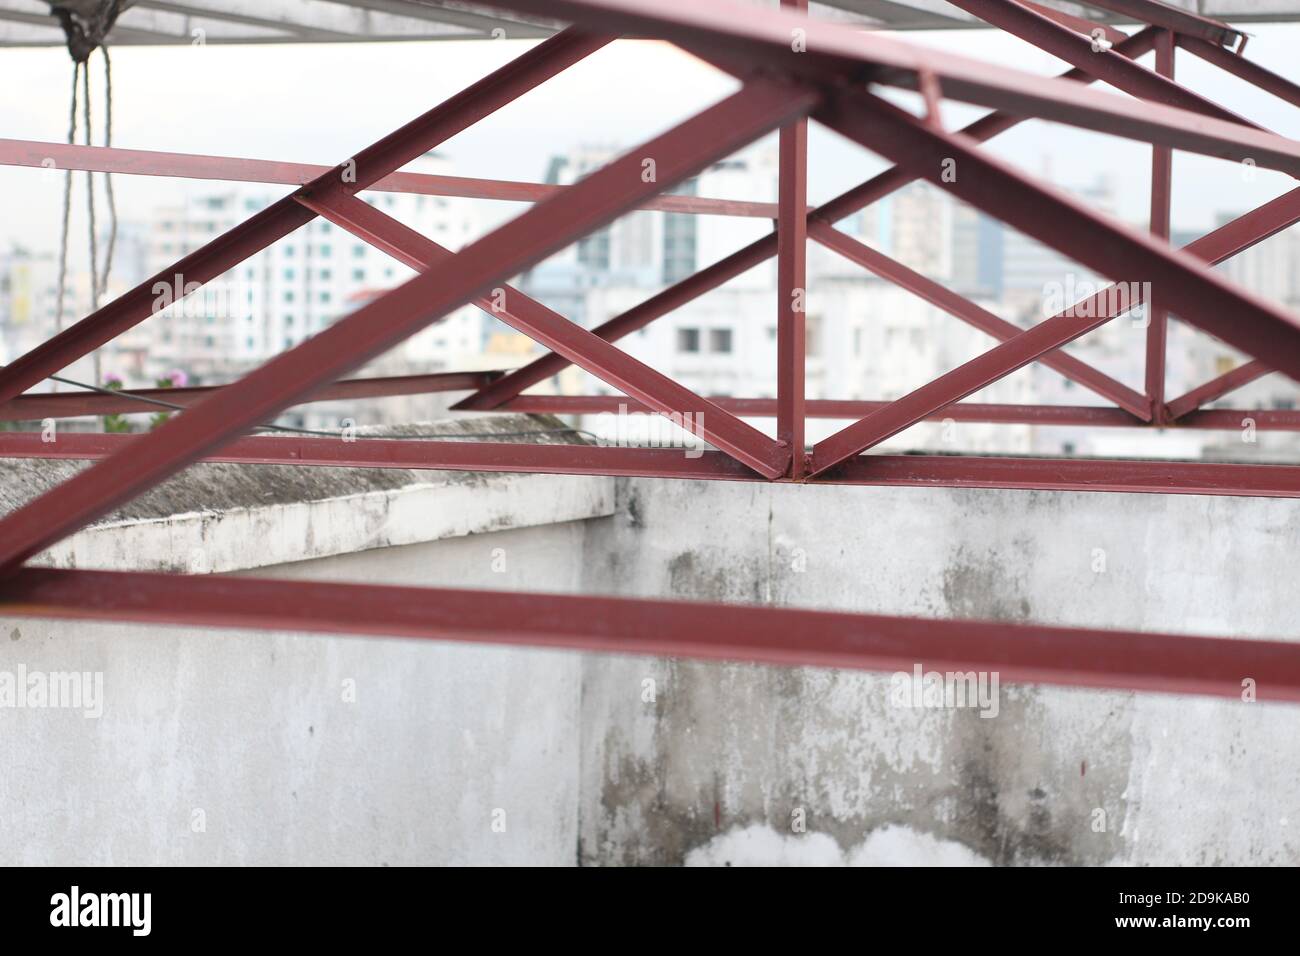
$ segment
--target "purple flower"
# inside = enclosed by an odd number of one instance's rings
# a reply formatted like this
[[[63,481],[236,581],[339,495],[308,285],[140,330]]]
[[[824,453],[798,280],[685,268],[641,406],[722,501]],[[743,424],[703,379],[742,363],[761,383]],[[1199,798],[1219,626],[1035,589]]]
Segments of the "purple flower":
[[[104,386],[111,389],[121,389],[124,383],[123,379],[119,376],[115,374],[108,374],[104,380]]]
[[[167,376],[171,383],[172,387],[179,388],[187,387],[188,382],[188,376],[182,369],[173,369]]]

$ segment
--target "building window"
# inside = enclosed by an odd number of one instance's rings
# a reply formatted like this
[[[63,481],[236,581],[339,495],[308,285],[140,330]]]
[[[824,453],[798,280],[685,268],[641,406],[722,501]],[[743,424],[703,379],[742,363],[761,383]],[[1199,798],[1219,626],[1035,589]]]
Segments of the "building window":
[[[700,350],[700,330],[695,328],[679,328],[677,331],[677,347],[679,352],[690,353],[698,353]]]
[[[362,269],[354,269],[352,275],[353,280],[360,282],[365,280],[365,271]]]
[[[363,244],[359,244],[353,246],[353,254],[354,258],[364,258],[366,254],[366,246]]]
[[[663,281],[669,285],[682,280],[696,271],[697,216],[691,214],[665,213],[663,221],[662,258],[663,266]],[[696,195],[696,182],[692,179],[671,190],[672,194]]]
[[[709,332],[709,345],[710,351],[717,353],[732,353],[732,329],[711,329]]]

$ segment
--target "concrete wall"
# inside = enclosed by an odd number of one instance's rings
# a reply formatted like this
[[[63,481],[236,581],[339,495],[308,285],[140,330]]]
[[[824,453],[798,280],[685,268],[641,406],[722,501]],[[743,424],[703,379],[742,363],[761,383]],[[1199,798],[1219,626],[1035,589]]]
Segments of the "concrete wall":
[[[576,861],[582,659],[577,655],[423,642],[11,619],[0,619],[0,674],[70,671],[102,675],[102,713],[94,719],[75,709],[0,707],[0,864],[572,864]],[[124,516],[84,531],[41,557],[41,563],[71,567],[254,572],[262,575],[407,584],[574,590],[581,584],[586,521],[613,513],[613,479],[524,475],[423,475],[406,484],[393,472],[334,475],[335,470],[199,466],[172,484],[167,507]],[[210,485],[226,495],[218,508],[166,513],[177,499],[212,500]],[[311,484],[285,486],[307,471]]]
[[[879,862],[899,858],[1016,863],[1300,863],[1300,741],[1293,707],[1191,698],[1004,686],[999,713],[891,707],[888,675],[609,658],[588,660],[583,708],[583,863],[664,863],[785,859],[815,862]],[[587,548],[611,555],[607,562],[588,562],[587,590],[693,599],[747,601],[872,612],[984,618],[1244,636],[1298,637],[1300,599],[1292,583],[1300,526],[1300,502],[1262,499],[795,486],[629,480],[620,484],[620,515],[593,525]],[[656,702],[646,704],[639,693],[645,678],[656,680]],[[791,834],[797,811],[806,819],[807,834]]]
[[[90,720],[71,710],[0,710],[0,863],[831,863],[1300,863],[1300,751],[1295,708],[1177,697],[1002,686],[997,715],[891,706],[888,676],[363,639],[14,620],[0,621],[0,667],[103,672],[104,715]],[[475,475],[454,486],[401,491],[400,503],[316,504],[315,518],[290,507],[281,522],[245,509],[99,529],[47,562],[183,563],[197,546],[219,570],[239,552],[306,557],[256,572],[283,577],[651,596],[1293,638],[1300,618],[1290,576],[1300,531],[1300,502],[1246,499],[832,487]],[[120,534],[161,543],[145,550],[112,543]]]

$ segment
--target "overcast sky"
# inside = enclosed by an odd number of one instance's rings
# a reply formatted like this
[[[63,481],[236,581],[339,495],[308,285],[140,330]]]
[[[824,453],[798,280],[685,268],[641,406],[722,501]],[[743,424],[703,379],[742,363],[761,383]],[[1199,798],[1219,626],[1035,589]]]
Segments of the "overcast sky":
[[[333,164],[527,49],[528,42],[503,40],[373,45],[225,46],[117,49],[113,54],[115,146]],[[665,44],[625,41],[596,55],[443,146],[461,175],[538,180],[550,155],[586,141],[632,146],[731,91],[733,82]],[[1115,180],[1127,219],[1145,217],[1150,149],[1128,141],[1033,121],[993,141],[997,152],[1033,172],[1047,171],[1064,186],[1082,185],[1103,173]],[[66,134],[71,64],[64,49],[0,51],[0,136],[62,142]],[[1206,229],[1219,212],[1241,211],[1286,191],[1288,177],[1262,171],[1249,183],[1235,164],[1182,155],[1175,160],[1175,228]],[[17,241],[36,249],[52,249],[57,241],[62,182],[35,170],[0,167],[0,247]],[[1285,135],[1300,138],[1300,111],[1257,91],[1180,51],[1180,78],[1198,92]],[[816,128],[811,138],[810,191],[813,201],[824,199],[883,168],[880,160]],[[998,32],[907,33],[906,39],[1045,74],[1064,69],[1058,61]],[[199,182],[116,176],[119,216],[144,219],[154,205],[207,187]],[[1251,59],[1282,74],[1295,74],[1300,25],[1256,27],[1248,48]],[[102,135],[102,67],[98,55],[92,60],[96,139]],[[79,193],[74,203],[73,235],[84,236],[84,198]],[[977,110],[949,107],[944,117],[950,126],[978,115]]]

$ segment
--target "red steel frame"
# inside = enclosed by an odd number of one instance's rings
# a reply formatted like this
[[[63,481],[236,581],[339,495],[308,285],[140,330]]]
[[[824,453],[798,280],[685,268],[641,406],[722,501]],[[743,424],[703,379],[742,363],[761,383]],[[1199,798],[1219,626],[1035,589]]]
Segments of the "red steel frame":
[[[952,0],[958,6],[1070,63],[1060,78],[1041,78],[808,19],[805,0],[782,0],[780,10],[737,10],[722,0],[497,0],[504,7],[577,23],[333,169],[293,164],[0,140],[0,163],[131,173],[295,184],[298,190],[0,370],[0,419],[21,420],[136,410],[138,397],[166,397],[186,410],[147,436],[0,434],[0,456],[95,459],[98,463],[0,520],[0,609],[12,614],[390,634],[881,669],[914,663],[1002,669],[1006,678],[1109,687],[1236,695],[1249,676],[1265,699],[1300,700],[1300,645],[667,602],[334,585],[24,568],[28,558],[195,461],[538,472],[836,484],[1022,488],[1299,497],[1300,466],[958,456],[892,456],[861,453],[921,420],[1155,427],[1300,429],[1300,413],[1203,407],[1274,369],[1300,381],[1300,319],[1224,280],[1208,268],[1300,221],[1300,187],[1177,250],[1168,246],[1172,151],[1178,148],[1300,175],[1300,143],[1282,138],[1177,85],[1173,58],[1181,47],[1298,106],[1300,88],[1223,48],[1242,37],[1230,27],[1147,0],[1100,0],[1092,5],[1148,24],[1130,36],[1023,0]],[[416,276],[229,386],[114,395],[24,392],[150,316],[155,281],[207,282],[319,215],[418,270]],[[409,174],[400,167],[626,33],[668,39],[738,78],[739,91],[568,188]],[[837,221],[922,178],[1109,277],[1151,282],[1145,382],[1141,393],[1060,350],[1119,314],[1106,290],[1025,330],[835,229]],[[804,395],[806,245],[810,238],[999,340],[989,351],[894,402],[809,401]],[[251,428],[299,402],[473,389],[455,408],[587,414],[620,406],[695,420],[714,449],[694,458],[669,450],[453,441],[244,437]],[[503,281],[635,208],[775,218],[775,231],[590,331],[569,321]],[[615,347],[614,342],[773,256],[778,274],[776,399],[702,397]],[[1153,149],[1150,232],[1126,228],[991,157],[979,144],[1033,117],[1149,142]],[[474,302],[551,350],[518,370],[354,380],[341,377],[454,309]],[[356,198],[368,188],[536,202],[533,208],[458,252],[443,248]],[[780,181],[776,205],[660,194],[773,129],[780,132]],[[807,207],[807,121],[810,117],[897,165],[815,209]],[[1250,363],[1170,401],[1164,395],[1166,328],[1170,313],[1255,357]],[[1033,361],[1042,362],[1112,403],[1087,407],[988,405],[962,399]],[[527,395],[523,392],[574,363],[617,389],[625,398]],[[944,128],[939,108],[943,96],[994,110],[957,133]],[[927,114],[918,118],[878,96],[863,83],[921,91]],[[803,430],[808,417],[849,418],[853,423],[807,450]],[[744,417],[775,418],[775,439],[744,422]],[[1086,89],[1100,80],[1138,99]],[[954,159],[960,174],[951,182],[941,173]],[[1136,61],[1154,50],[1154,72]]]

